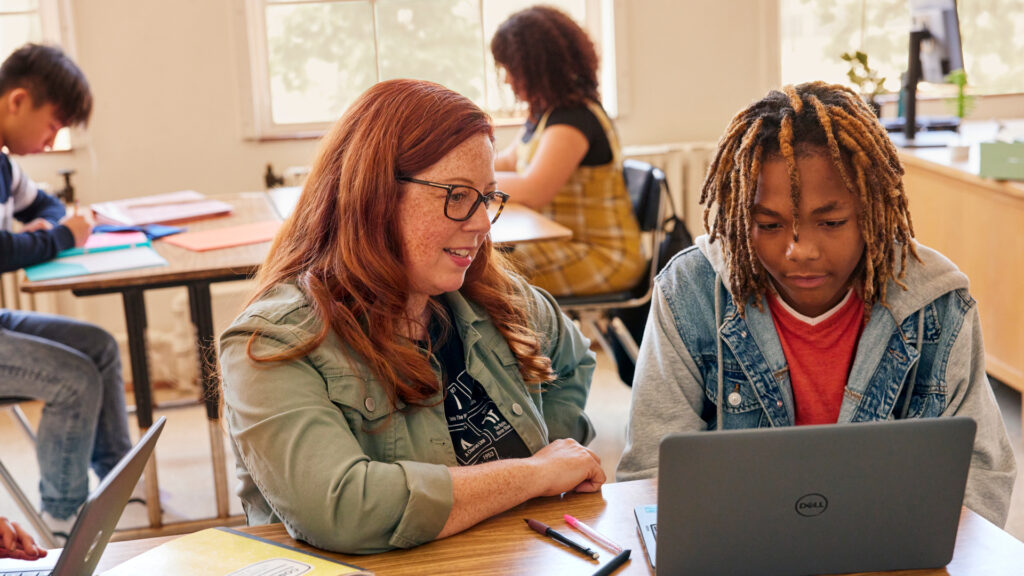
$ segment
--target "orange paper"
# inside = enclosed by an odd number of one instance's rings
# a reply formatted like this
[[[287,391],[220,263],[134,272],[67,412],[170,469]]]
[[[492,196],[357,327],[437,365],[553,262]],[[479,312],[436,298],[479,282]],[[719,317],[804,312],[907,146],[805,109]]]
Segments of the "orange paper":
[[[205,251],[257,243],[271,240],[281,225],[281,221],[266,221],[243,225],[196,232],[184,233],[166,237],[161,241],[193,251]]]

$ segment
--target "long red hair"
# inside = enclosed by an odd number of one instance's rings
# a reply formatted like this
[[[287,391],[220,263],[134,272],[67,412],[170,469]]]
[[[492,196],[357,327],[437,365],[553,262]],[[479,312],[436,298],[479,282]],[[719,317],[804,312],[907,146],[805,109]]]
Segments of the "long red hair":
[[[393,408],[400,401],[411,406],[422,405],[440,389],[428,358],[409,340],[399,337],[401,325],[411,322],[405,310],[410,291],[400,243],[398,204],[402,192],[396,176],[416,174],[432,166],[467,139],[484,133],[494,140],[488,116],[470,100],[436,83],[413,80],[390,80],[376,84],[357,99],[321,142],[319,152],[295,209],[276,236],[257,277],[258,286],[250,304],[281,283],[295,281],[308,298],[322,329],[308,341],[274,356],[257,357],[251,350],[258,333],[249,340],[248,355],[255,362],[287,361],[305,356],[334,331],[356,356],[352,362],[364,362],[384,386]],[[517,357],[522,378],[531,386],[554,378],[549,359],[541,355],[540,337],[527,326],[527,297],[508,273],[505,261],[487,238],[467,272],[461,293],[484,308]]]

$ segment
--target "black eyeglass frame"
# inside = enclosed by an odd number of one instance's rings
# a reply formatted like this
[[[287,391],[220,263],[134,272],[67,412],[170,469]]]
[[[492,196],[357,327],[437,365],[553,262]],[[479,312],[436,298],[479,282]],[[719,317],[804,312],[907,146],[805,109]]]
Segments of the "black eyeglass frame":
[[[494,216],[490,221],[491,225],[496,222],[503,210],[509,198],[509,194],[496,190],[485,195],[475,188],[471,186],[460,184],[445,184],[403,176],[398,176],[397,180],[403,182],[414,183],[442,189],[447,191],[445,202],[444,213],[447,218],[454,221],[461,222],[469,220],[475,213],[481,204],[485,204],[485,209],[489,206],[491,201],[496,198],[501,201]],[[448,211],[449,202],[454,188],[466,188],[474,191],[477,195],[476,200],[465,216],[461,218],[456,218],[451,216]]]

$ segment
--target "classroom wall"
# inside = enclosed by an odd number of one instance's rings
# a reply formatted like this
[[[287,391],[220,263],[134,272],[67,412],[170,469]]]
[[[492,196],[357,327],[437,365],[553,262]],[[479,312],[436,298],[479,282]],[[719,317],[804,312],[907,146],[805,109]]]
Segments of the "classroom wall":
[[[262,189],[265,163],[273,163],[277,172],[288,166],[309,164],[316,149],[316,140],[257,142],[244,139],[242,124],[242,87],[237,68],[245,63],[236,50],[240,0],[177,0],[173,2],[138,2],[131,0],[73,0],[77,59],[91,81],[97,103],[88,131],[76,135],[74,151],[18,159],[34,178],[60,187],[56,170],[67,167],[77,170],[74,180],[83,201],[90,202],[189,188],[210,194]],[[733,113],[778,81],[775,0],[687,0],[617,0],[618,26],[626,41],[618,46],[622,111],[618,126],[625,145],[716,139]],[[499,138],[510,139],[513,129],[500,129]]]
[[[74,182],[81,201],[85,203],[192,188],[209,195],[262,189],[265,164],[272,163],[278,173],[288,166],[309,164],[316,150],[316,140],[257,142],[244,139],[240,45],[242,0],[176,0],[172,2],[138,2],[134,0],[72,0],[75,56],[92,83],[96,104],[88,131],[75,135],[73,151],[17,159],[33,178],[60,188],[59,168],[75,168]],[[618,34],[624,39],[617,44],[621,113],[617,122],[623,145],[716,140],[733,113],[778,83],[778,45],[777,0],[616,0]],[[120,298],[110,297],[75,298],[67,294],[57,299],[56,311],[99,323],[116,334],[124,334]],[[164,290],[147,294],[151,333],[171,331],[183,316],[170,313],[171,302],[181,303],[182,290]],[[499,145],[513,138],[513,127],[498,130]]]

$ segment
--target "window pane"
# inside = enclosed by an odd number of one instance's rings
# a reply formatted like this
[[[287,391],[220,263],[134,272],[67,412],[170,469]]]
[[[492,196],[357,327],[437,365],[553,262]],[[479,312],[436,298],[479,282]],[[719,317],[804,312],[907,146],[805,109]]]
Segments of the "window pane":
[[[514,96],[509,86],[497,74],[494,61],[490,51],[490,41],[497,29],[508,17],[514,13],[537,4],[538,0],[481,0],[483,4],[483,32],[486,39],[485,49],[487,70],[487,99],[486,106],[496,118],[507,117],[521,117],[525,115],[526,106],[516,105]],[[586,24],[586,0],[549,0],[541,3],[560,9],[568,14],[582,26]]]
[[[842,53],[859,50],[867,54],[870,67],[879,70],[888,91],[898,91],[900,74],[906,67],[910,19],[906,0],[781,0],[781,32],[782,82],[786,84],[817,80],[837,83],[850,84],[846,74],[850,67],[841,57]]]
[[[371,8],[368,2],[325,3],[268,5],[265,10],[272,117],[276,124],[295,123],[334,122],[356,97],[377,81],[374,49]]]
[[[0,0],[0,14],[7,12],[15,12],[36,11],[38,8],[38,0]]]
[[[969,84],[975,92],[985,94],[1008,93],[1024,93],[1024,11],[1019,0],[959,0],[957,4],[964,52],[964,64]]]
[[[482,40],[479,8],[476,0],[379,0],[376,4],[381,78],[416,78],[438,82],[482,105],[484,98],[484,60],[481,52]]]
[[[0,15],[0,61],[4,60],[13,51],[27,42],[34,41],[39,42],[42,36],[40,19],[36,13],[29,15]]]
[[[901,74],[907,69],[910,17],[907,0],[781,0],[782,81],[788,83],[819,79],[833,82],[848,83],[845,73],[849,68],[839,57],[843,52],[858,49],[868,54],[870,64],[886,78],[885,87],[890,92],[899,91]],[[1024,93],[1024,15],[1019,0],[957,0],[965,66],[972,90],[979,94]],[[945,94],[944,87],[924,84],[919,89],[922,93]]]

